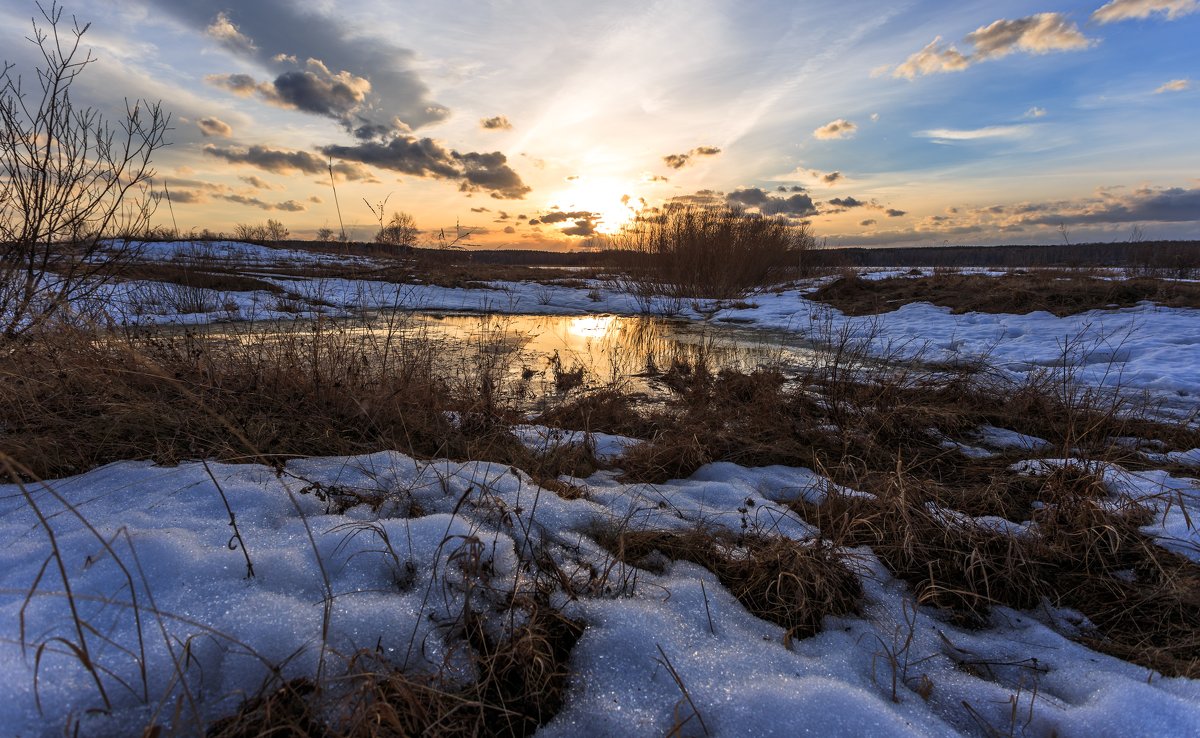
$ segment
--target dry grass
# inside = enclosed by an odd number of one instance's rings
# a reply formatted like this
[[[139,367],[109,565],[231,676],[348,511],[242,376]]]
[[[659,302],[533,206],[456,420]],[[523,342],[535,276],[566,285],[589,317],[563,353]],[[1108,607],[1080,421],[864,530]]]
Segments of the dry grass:
[[[876,280],[866,280],[852,274],[822,287],[807,297],[832,306],[849,315],[865,315],[889,312],[911,302],[926,302],[951,308],[954,313],[974,312],[1023,314],[1035,311],[1045,311],[1062,316],[1098,309],[1133,306],[1145,300],[1172,307],[1200,307],[1200,285],[1149,278],[1107,279],[1081,273],[1047,270],[1027,272],[1012,272],[1000,277],[949,272],[920,277],[899,277]]]
[[[719,530],[696,529],[684,532],[607,530],[594,531],[594,538],[623,563],[662,572],[661,557],[692,562],[709,569],[751,613],[786,628],[785,640],[808,637],[820,631],[824,616],[857,614],[862,596],[861,584],[834,547],[819,541],[803,543],[780,537],[738,536]]]
[[[438,674],[416,675],[398,671],[374,652],[364,651],[351,657],[347,675],[323,691],[309,680],[292,680],[273,692],[247,700],[236,713],[213,724],[206,733],[211,738],[248,738],[252,736],[283,735],[305,738],[340,736],[347,738],[376,738],[427,735],[452,736],[529,736],[558,712],[566,695],[569,653],[584,630],[582,625],[543,605],[533,605],[527,621],[496,643],[477,624],[469,629],[470,653],[475,679],[463,685]]]
[[[505,391],[506,365],[490,353],[477,361],[440,362],[437,343],[401,332],[365,338],[350,325],[319,322],[281,330],[265,326],[246,327],[235,337],[217,337],[188,332],[141,332],[97,334],[67,330],[43,334],[30,341],[5,345],[0,355],[0,452],[21,460],[37,477],[52,478],[76,473],[119,459],[149,459],[168,464],[186,459],[209,458],[278,464],[290,457],[355,454],[395,448],[417,456],[500,461],[516,465],[535,476],[591,473],[596,463],[585,450],[570,446],[539,454],[526,448],[508,429],[516,414]]]

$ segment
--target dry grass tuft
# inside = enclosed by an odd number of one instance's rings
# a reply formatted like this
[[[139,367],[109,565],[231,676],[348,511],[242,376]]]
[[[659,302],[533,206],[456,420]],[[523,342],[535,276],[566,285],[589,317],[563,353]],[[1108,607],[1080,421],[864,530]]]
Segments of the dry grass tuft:
[[[684,532],[650,531],[600,531],[595,534],[599,543],[626,564],[662,571],[661,557],[692,562],[709,569],[751,613],[786,628],[786,639],[809,637],[819,632],[824,616],[857,613],[862,595],[861,584],[834,547],[821,541],[803,543],[780,537],[753,536],[737,537],[725,531],[698,529]]]
[[[474,679],[463,685],[438,674],[408,674],[397,670],[376,652],[362,651],[351,657],[347,676],[322,691],[309,680],[295,680],[270,693],[246,701],[236,713],[211,725],[208,738],[238,738],[269,735],[285,735],[300,738],[375,738],[426,735],[453,736],[529,736],[561,709],[568,685],[568,662],[571,650],[583,632],[583,625],[544,605],[532,605],[527,621],[498,642],[486,635],[476,619],[466,628]]]

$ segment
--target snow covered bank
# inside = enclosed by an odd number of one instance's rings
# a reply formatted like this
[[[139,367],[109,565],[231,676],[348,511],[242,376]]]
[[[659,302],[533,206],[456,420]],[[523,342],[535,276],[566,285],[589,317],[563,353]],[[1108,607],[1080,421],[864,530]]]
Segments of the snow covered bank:
[[[700,524],[808,542],[815,531],[777,501],[821,496],[824,480],[807,469],[710,464],[688,479],[657,485],[621,485],[606,471],[580,482],[586,497],[565,501],[507,466],[482,463],[418,462],[397,453],[293,461],[281,475],[264,466],[191,463],[169,468],[128,461],[44,485],[0,487],[0,676],[0,723],[10,735],[54,734],[78,720],[84,735],[125,735],[168,718],[180,699],[183,721],[224,715],[276,673],[283,678],[337,672],[356,649],[377,649],[393,665],[429,672],[455,663],[452,625],[470,597],[497,597],[528,586],[530,551],[551,557],[579,596],[555,602],[587,627],[571,656],[567,703],[542,735],[659,734],[694,713],[712,735],[946,735],[1021,732],[1030,735],[1194,735],[1200,732],[1200,681],[1159,676],[1069,640],[1087,626],[1077,614],[1046,607],[1029,613],[997,608],[987,630],[963,630],[914,605],[911,594],[866,548],[843,552],[865,588],[864,615],[827,619],[823,633],[786,645],[783,628],[753,616],[703,567],[676,561],[661,574],[621,566],[616,588],[596,587],[596,572],[616,563],[590,536],[599,528],[684,530]],[[490,595],[470,587],[459,561],[468,549],[485,560]],[[78,653],[85,644],[112,707],[108,714],[89,712],[105,703]],[[231,547],[230,509],[255,575],[249,579],[243,550]],[[329,635],[322,646],[324,603],[329,603]],[[83,629],[77,629],[69,605],[73,602]]]

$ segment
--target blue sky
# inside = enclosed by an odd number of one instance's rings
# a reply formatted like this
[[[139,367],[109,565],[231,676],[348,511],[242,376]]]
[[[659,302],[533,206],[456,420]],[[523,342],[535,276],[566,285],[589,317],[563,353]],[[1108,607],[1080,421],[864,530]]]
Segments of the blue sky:
[[[338,224],[324,163],[334,160],[345,221],[360,237],[370,237],[372,220],[363,199],[411,212],[425,229],[472,225],[476,245],[570,248],[618,228],[639,208],[673,200],[729,202],[809,222],[817,236],[844,245],[1059,242],[1127,239],[1136,225],[1148,238],[1200,238],[1200,2],[1192,0],[1093,0],[1089,2],[858,2],[576,1],[317,2],[188,0],[90,0],[65,9],[94,24],[85,38],[98,60],[80,81],[80,99],[106,107],[118,96],[160,99],[174,114],[173,145],[158,157],[158,181],[170,187],[179,226],[229,231],[234,224],[278,218],[301,236]],[[34,62],[26,36],[35,6],[23,0],[0,0],[0,49],[27,74]]]

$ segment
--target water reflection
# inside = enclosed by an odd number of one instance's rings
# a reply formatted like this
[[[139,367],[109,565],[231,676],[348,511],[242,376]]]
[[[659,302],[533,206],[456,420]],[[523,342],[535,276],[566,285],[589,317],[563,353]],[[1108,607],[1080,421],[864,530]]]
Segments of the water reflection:
[[[627,382],[642,390],[653,389],[648,380],[675,365],[694,366],[703,362],[710,370],[733,369],[748,371],[761,366],[799,366],[811,362],[814,353],[793,335],[788,334],[649,317],[632,317],[608,315],[568,316],[502,315],[477,315],[434,313],[414,313],[410,328],[446,342],[447,350],[453,351],[455,344],[472,351],[488,346],[513,358],[513,370],[527,379],[542,378],[550,380],[555,370],[583,369],[588,384]]]

